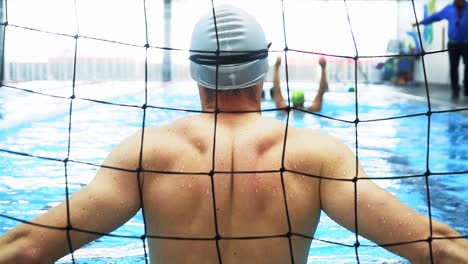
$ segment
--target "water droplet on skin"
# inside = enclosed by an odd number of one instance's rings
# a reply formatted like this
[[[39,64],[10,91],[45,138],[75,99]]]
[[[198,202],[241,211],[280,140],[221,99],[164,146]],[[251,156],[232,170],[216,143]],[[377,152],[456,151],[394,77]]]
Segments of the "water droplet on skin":
[[[411,236],[411,232],[408,232],[408,236]]]
[[[370,207],[371,209],[371,204],[370,203],[367,205],[369,209]]]
[[[191,184],[190,182],[188,185],[188,186],[190,189],[192,185]]]

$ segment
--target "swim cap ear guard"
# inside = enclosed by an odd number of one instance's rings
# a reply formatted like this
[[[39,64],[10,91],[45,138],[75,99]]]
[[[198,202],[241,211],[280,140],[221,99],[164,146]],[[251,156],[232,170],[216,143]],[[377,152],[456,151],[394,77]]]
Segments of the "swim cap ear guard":
[[[251,87],[261,82],[265,77],[268,70],[268,64],[267,59],[269,46],[266,41],[265,35],[261,26],[255,18],[241,9],[230,5],[216,6],[213,16],[213,12],[206,13],[196,24],[193,31],[190,52],[190,70],[192,78],[200,85],[206,88],[224,90],[239,89]]]

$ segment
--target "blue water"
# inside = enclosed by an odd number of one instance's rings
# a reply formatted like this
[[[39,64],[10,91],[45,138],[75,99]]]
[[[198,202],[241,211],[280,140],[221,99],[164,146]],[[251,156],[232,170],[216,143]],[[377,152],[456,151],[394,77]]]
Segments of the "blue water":
[[[359,122],[358,127],[358,155],[369,177],[389,177],[424,173],[427,166],[431,172],[444,172],[444,175],[433,175],[429,179],[431,210],[432,217],[448,224],[464,235],[468,235],[468,224],[465,219],[468,214],[468,174],[454,174],[449,172],[468,171],[468,118],[459,113],[432,114],[428,133],[428,116],[422,116],[373,122]],[[59,162],[8,154],[0,152],[0,214],[25,220],[31,220],[65,198],[64,175],[65,171],[63,163]],[[0,111],[6,111],[8,98],[34,96],[34,104],[23,105],[20,110],[31,114],[29,118],[20,122],[10,122],[6,129],[0,130],[0,149],[12,150],[46,157],[64,159],[67,154],[69,117],[67,99],[47,99],[47,103],[41,103],[44,97],[3,90],[0,94],[5,105]],[[105,156],[120,140],[140,128],[142,123],[142,109],[106,105],[78,100],[74,100],[73,106],[70,151],[70,159],[100,164]],[[75,252],[76,263],[144,263],[142,240],[104,237]],[[370,87],[365,93],[359,94],[358,120],[393,117],[411,114],[425,113],[428,109],[427,104],[402,97],[385,95],[378,87]],[[426,180],[422,177],[418,178],[375,180],[377,184],[387,189],[412,208],[428,216]],[[319,128],[341,139],[355,151],[355,129],[353,124],[332,120],[294,111],[289,119],[293,126]],[[183,87],[151,90],[148,103],[152,105],[193,109],[200,109],[196,89]],[[356,263],[354,248],[340,246],[314,240],[310,250],[309,263]],[[324,108],[320,114],[346,120],[355,120],[354,94],[336,91],[325,94]],[[315,238],[349,244],[355,244],[354,234],[339,226],[323,213]],[[67,173],[70,193],[77,191],[91,180],[96,172],[97,167],[69,162]],[[360,263],[407,263],[403,259],[378,247],[361,246],[359,250]],[[146,126],[160,125],[190,113],[148,108]],[[126,224],[113,234],[139,236],[144,232],[141,214],[137,215]],[[144,97],[140,94],[110,98],[111,102],[141,105]],[[0,235],[19,223],[0,216]],[[266,111],[263,115],[284,120],[286,115]],[[261,104],[264,109],[275,107],[271,101],[265,101]],[[374,245],[360,236],[360,243],[364,245]],[[4,123],[9,120],[8,113],[2,114]],[[71,263],[68,256],[58,263]],[[427,138],[429,134],[430,138],[429,154],[427,150]],[[305,97],[312,98],[314,92],[308,91]],[[44,114],[44,108],[53,109]],[[440,109],[445,106],[433,106]]]

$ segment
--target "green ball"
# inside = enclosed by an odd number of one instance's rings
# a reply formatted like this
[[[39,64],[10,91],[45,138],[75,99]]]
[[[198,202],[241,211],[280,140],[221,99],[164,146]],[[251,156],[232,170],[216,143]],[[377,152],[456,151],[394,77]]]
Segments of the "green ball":
[[[354,92],[355,90],[355,88],[351,86],[351,87],[348,88],[348,92]]]
[[[305,96],[304,97],[304,92],[301,90],[294,90],[292,93],[292,101],[293,105],[303,105]]]

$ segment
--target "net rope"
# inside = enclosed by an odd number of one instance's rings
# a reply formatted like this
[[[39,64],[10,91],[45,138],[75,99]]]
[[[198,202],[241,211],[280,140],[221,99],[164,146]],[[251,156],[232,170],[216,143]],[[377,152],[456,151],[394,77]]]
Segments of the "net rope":
[[[65,158],[50,157],[21,152],[0,148],[0,152],[8,154],[63,163],[64,167],[66,213],[67,217],[67,227],[52,226],[35,223],[0,213],[0,217],[11,220],[39,227],[66,231],[68,244],[72,263],[76,263],[70,232],[73,231],[102,236],[122,238],[139,239],[143,243],[144,259],[145,263],[149,263],[146,239],[159,239],[205,241],[215,241],[219,264],[223,262],[219,240],[247,240],[260,239],[287,238],[289,247],[291,263],[295,263],[292,241],[293,236],[319,241],[335,245],[354,248],[356,261],[360,264],[359,253],[359,247],[385,247],[415,243],[428,242],[432,261],[432,241],[438,239],[462,239],[468,236],[452,237],[434,237],[432,231],[431,196],[429,182],[430,176],[462,174],[468,174],[468,170],[441,172],[431,172],[429,166],[431,119],[432,114],[466,111],[468,108],[460,108],[436,111],[432,110],[424,56],[431,54],[448,52],[447,49],[428,52],[424,50],[420,29],[417,28],[421,52],[414,55],[403,54],[371,56],[359,56],[347,4],[350,0],[343,0],[346,11],[348,24],[352,37],[355,53],[354,57],[320,53],[289,48],[287,43],[286,20],[283,0],[281,0],[284,43],[284,49],[276,52],[284,52],[285,60],[287,100],[287,106],[283,108],[273,108],[256,111],[220,111],[218,107],[218,88],[216,92],[215,111],[207,111],[182,108],[148,105],[148,49],[172,51],[188,51],[169,47],[150,46],[148,39],[148,31],[146,1],[143,0],[143,11],[145,26],[146,41],[145,45],[138,45],[106,39],[80,35],[78,15],[75,1],[76,35],[55,32],[8,23],[8,1],[4,0],[4,14],[5,20],[0,24],[3,28],[3,48],[5,44],[6,28],[12,27],[24,30],[65,37],[74,39],[73,77],[71,95],[67,97],[44,93],[4,83],[3,73],[1,77],[0,89],[9,89],[69,101],[68,122],[67,153]],[[135,173],[138,184],[138,188],[144,227],[144,234],[140,236],[109,234],[74,227],[70,217],[68,167],[70,163]],[[357,199],[357,181],[362,180],[407,179],[410,178],[424,178],[426,193],[430,235],[425,239],[386,244],[361,244],[359,240],[359,229]],[[140,176],[143,172],[170,174],[174,175],[187,174],[210,177],[213,207],[215,237],[193,237],[148,235],[142,186]],[[214,181],[215,175],[223,173],[248,174],[279,173],[280,176],[285,213],[288,228],[286,233],[257,236],[228,237],[220,235],[217,216],[216,191]],[[140,149],[139,154],[139,167],[135,170],[97,164],[78,160],[70,159],[71,137],[73,126],[73,104],[75,100],[86,101],[99,104],[141,109],[142,113]],[[209,172],[203,171],[186,172],[150,170],[144,170],[142,165],[147,109],[167,110],[194,113],[207,113],[214,114],[214,130],[211,168]],[[295,232],[292,231],[284,179],[285,172],[323,180],[344,181],[354,182],[354,204],[355,240],[353,244],[342,243]],[[77,53],[79,46],[79,39],[85,39],[145,49],[145,80],[144,101],[143,105],[124,104],[75,96]],[[285,161],[285,152],[291,111],[297,111],[317,116],[321,118],[353,124],[354,128],[355,164],[355,177],[351,179],[339,179],[310,174],[286,168]],[[222,113],[238,113],[269,112],[274,111],[286,111],[286,124],[283,141],[281,161],[281,168],[274,170],[250,171],[215,171],[215,154],[217,146],[216,136],[218,115]],[[360,119],[358,105],[358,63],[359,59],[378,58],[405,57],[420,56],[423,70],[426,101],[428,108],[427,112],[382,118],[370,119]],[[287,57],[289,52],[328,56],[337,58],[352,59],[354,63],[354,82],[355,120],[347,120],[333,117],[291,106]],[[359,148],[358,139],[358,127],[360,123],[382,121],[414,117],[426,115],[427,119],[425,170],[423,174],[400,175],[385,177],[358,177]],[[230,59],[220,55],[214,0],[211,1],[218,44],[218,51],[210,53],[209,58],[215,57],[220,59],[225,63]],[[411,0],[414,18],[417,23],[415,2]],[[216,64],[216,88],[218,80],[218,68],[220,64]],[[5,65],[4,55],[0,64]]]

